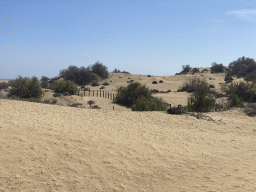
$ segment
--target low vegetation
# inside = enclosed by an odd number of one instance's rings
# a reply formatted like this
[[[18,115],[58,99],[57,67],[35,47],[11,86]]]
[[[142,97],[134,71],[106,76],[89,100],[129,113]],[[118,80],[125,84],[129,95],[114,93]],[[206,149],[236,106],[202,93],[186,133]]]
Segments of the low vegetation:
[[[224,68],[223,64],[218,64],[214,62],[213,64],[212,62],[212,67],[209,69],[211,69],[211,73],[221,73],[225,72],[225,66]]]
[[[101,63],[97,62],[93,65],[91,65],[86,68],[85,67],[81,67],[79,68],[75,66],[69,66],[69,68],[60,71],[59,76],[66,80],[68,80],[72,81],[76,84],[80,86],[86,84],[88,84],[94,81],[98,81],[99,79],[97,78],[101,78],[104,79],[108,78],[109,74],[107,70],[107,69],[108,68]]]
[[[194,89],[193,90],[193,94],[188,99],[188,109],[192,111],[202,112],[206,112],[211,110],[214,109],[216,102],[216,97],[214,94],[210,94],[209,91],[210,89],[208,83],[205,82],[207,81],[203,81],[197,82],[199,81],[192,81],[196,79],[196,77],[189,82],[195,82],[195,84],[191,83],[192,87],[191,88],[189,87],[190,90]]]
[[[229,70],[227,74],[227,76],[235,76],[238,78],[242,77],[247,81],[251,81],[256,80],[256,63],[254,59],[250,58],[246,58],[243,56],[234,61],[229,64]]]
[[[153,98],[149,99],[147,98],[143,95],[142,94],[132,106],[132,111],[165,111],[167,110],[167,106],[164,104],[160,98]]]
[[[67,81],[54,82],[52,86],[50,88],[54,90],[55,93],[62,93],[67,92],[72,95],[74,95],[76,93],[77,89],[75,83],[69,80]]]
[[[142,86],[140,83],[134,82],[135,83],[131,83],[126,87],[121,87],[117,88],[118,94],[115,99],[115,103],[116,103],[129,107],[131,107],[133,111],[163,111],[167,110],[166,104],[160,99],[158,98],[154,98],[151,94],[151,93],[145,85]]]
[[[17,79],[11,82],[11,87],[9,96],[14,95],[21,98],[41,98],[43,94],[43,91],[40,83],[37,78],[35,76],[31,78],[31,79],[27,77],[23,78],[20,75]]]
[[[197,87],[206,86],[207,86],[205,79],[203,79],[199,77],[194,77],[190,78],[185,82],[183,84],[177,91],[178,92],[187,91],[185,92],[191,93],[195,91]]]
[[[112,72],[113,73],[122,73],[131,74],[129,72],[125,71],[121,71],[115,68]]]
[[[254,103],[256,102],[256,80],[252,82],[246,82],[232,83],[228,84],[226,83],[221,85],[221,90],[225,92],[228,96],[230,100],[230,106],[238,106],[236,107],[243,106],[244,101],[245,102]]]

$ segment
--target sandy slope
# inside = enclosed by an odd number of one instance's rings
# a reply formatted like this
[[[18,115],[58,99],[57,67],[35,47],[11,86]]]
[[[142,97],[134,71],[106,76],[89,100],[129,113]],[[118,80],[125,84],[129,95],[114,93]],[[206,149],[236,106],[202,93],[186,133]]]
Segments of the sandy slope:
[[[206,191],[210,192],[229,191],[256,191],[256,117],[248,117],[239,109],[233,109],[229,111],[208,113],[202,118],[186,115],[170,115],[163,112],[133,112],[129,109],[120,106],[119,110],[113,110],[111,101],[104,98],[94,98],[95,102],[103,109],[73,108],[67,106],[33,103],[22,101],[0,99],[0,191],[175,191],[179,192],[192,191]],[[164,79],[164,83],[173,81],[181,85],[185,77],[162,77],[154,77],[155,78]],[[120,82],[119,77],[111,77],[113,84],[108,87],[110,90]],[[149,80],[145,80],[148,86],[153,87]],[[215,76],[216,86],[219,78]],[[181,100],[177,99],[177,103],[183,102],[180,96]],[[162,89],[168,90],[169,85]],[[90,98],[84,97],[85,102]],[[171,90],[176,88],[170,86]]]

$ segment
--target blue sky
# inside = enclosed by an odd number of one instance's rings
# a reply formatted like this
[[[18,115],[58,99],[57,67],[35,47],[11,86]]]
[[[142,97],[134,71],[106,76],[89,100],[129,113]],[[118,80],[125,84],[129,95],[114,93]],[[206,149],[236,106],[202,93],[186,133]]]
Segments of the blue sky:
[[[181,70],[183,65],[189,65],[193,67],[211,67],[212,62],[221,63],[226,66],[231,62],[243,56],[255,59],[256,47],[256,5],[255,0],[135,0],[26,0],[1,0],[0,5],[0,79],[15,79],[19,75],[23,77],[37,77],[46,76],[51,78],[59,75],[60,70],[66,69],[71,65],[79,67],[84,66],[86,67],[98,61],[107,67],[110,73],[115,68],[135,74],[163,76],[173,75]]]

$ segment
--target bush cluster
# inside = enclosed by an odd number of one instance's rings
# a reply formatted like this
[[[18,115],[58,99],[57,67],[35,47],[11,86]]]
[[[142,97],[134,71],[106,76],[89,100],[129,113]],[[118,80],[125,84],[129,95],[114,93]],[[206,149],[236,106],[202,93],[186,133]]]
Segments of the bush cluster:
[[[209,87],[206,82],[204,82],[200,84],[196,85],[194,91],[191,97],[188,98],[188,109],[199,112],[205,112],[210,110],[214,108],[216,100],[215,95],[209,93]]]
[[[214,62],[213,64],[212,62],[212,67],[209,69],[211,69],[211,73],[221,73],[225,72],[225,66],[224,68],[223,64],[218,64]]]
[[[198,73],[199,72],[199,68],[193,68],[192,70],[192,74]]]
[[[162,102],[162,99],[158,98],[153,98],[149,99],[142,95],[137,100],[132,106],[132,111],[165,111],[167,110],[167,106]]]
[[[189,93],[194,92],[197,88],[198,87],[206,87],[204,88],[208,91],[207,92],[210,90],[209,86],[206,82],[205,79],[202,79],[198,77],[192,77],[194,78],[190,78],[182,85],[183,86],[176,91],[180,92],[185,91]]]
[[[252,82],[243,82],[227,84],[222,84],[221,89],[223,91],[227,94],[230,100],[230,106],[242,106],[243,104],[243,102],[256,102],[256,80]]]
[[[72,95],[74,95],[76,93],[77,89],[75,83],[69,80],[67,81],[54,82],[52,86],[51,85],[51,89],[53,89],[55,93],[62,93],[67,92]]]
[[[136,82],[132,82],[126,87],[119,87],[117,91],[118,91],[118,93],[116,97],[114,102],[128,107],[132,107],[133,112],[134,111],[140,111],[147,110],[152,111],[157,110],[155,111],[162,110],[166,110],[166,106],[162,100],[157,98],[154,98],[151,94],[151,93],[145,85],[142,86],[140,83]]]
[[[121,71],[115,68],[112,72],[113,73],[122,73],[131,74],[129,72],[125,71]]]
[[[31,79],[27,77],[23,78],[20,76],[18,76],[20,77],[13,81],[11,83],[10,95],[14,95],[18,97],[25,98],[41,98],[43,94],[43,91],[40,82],[39,82],[37,77],[33,76]]]
[[[246,81],[249,81],[256,80],[256,63],[254,59],[250,58],[246,58],[243,56],[234,61],[229,64],[229,69],[227,76],[235,76],[239,78],[242,77],[244,77]]]
[[[109,74],[107,70],[107,69],[108,68],[101,63],[97,62],[93,65],[91,65],[86,68],[85,67],[81,67],[79,68],[75,66],[69,66],[69,68],[60,71],[59,76],[67,80],[73,81],[74,83],[80,86],[82,85],[91,83],[93,81],[97,81],[97,77],[99,76],[100,78],[104,79],[108,78]]]

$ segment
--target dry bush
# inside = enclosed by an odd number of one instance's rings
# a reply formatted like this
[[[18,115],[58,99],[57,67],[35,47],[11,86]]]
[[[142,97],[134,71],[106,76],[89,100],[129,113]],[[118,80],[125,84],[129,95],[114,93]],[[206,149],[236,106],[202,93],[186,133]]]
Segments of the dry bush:
[[[70,106],[73,107],[79,107],[77,106],[82,105],[82,103],[74,103]]]
[[[91,84],[91,86],[99,86],[99,83],[95,81],[94,80]]]
[[[256,116],[256,103],[249,103],[245,106],[244,111],[248,116]]]
[[[54,92],[53,97],[58,97],[62,95],[61,93],[55,93]]]
[[[153,89],[149,91],[152,93],[159,93],[160,91],[156,89]]]
[[[94,109],[102,109],[97,105],[95,105],[91,107]]]
[[[157,81],[153,81],[152,84],[157,84]]]
[[[160,79],[159,83],[163,83],[162,79],[161,81]]]
[[[51,103],[52,104],[56,104],[57,103],[57,99],[53,99]]]
[[[206,81],[204,81],[206,80],[198,77],[192,77],[194,78],[190,78],[182,85],[183,86],[176,91],[179,92],[185,91],[189,93],[191,93],[195,91],[196,89],[204,87],[207,92],[208,92],[210,88],[208,86],[208,89],[206,88],[208,85]]]
[[[65,93],[63,93],[61,94],[65,96],[69,96],[71,95],[67,92],[63,92]]]

